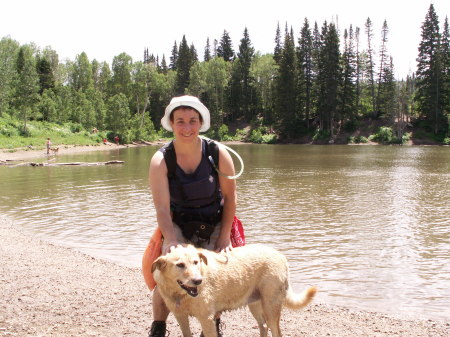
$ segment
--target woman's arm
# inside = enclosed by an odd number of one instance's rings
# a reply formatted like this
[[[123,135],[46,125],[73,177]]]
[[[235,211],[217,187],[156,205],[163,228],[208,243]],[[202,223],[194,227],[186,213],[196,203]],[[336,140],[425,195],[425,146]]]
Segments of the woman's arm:
[[[154,206],[156,211],[157,222],[165,241],[168,243],[167,247],[162,254],[166,254],[170,249],[172,247],[178,244],[174,230],[170,209],[170,198],[169,185],[167,175],[167,168],[162,151],[157,151],[154,155],[151,160],[149,171],[149,182],[152,194]]]
[[[233,179],[228,179],[220,175],[219,176],[219,182],[224,201],[223,209],[221,233],[216,243],[216,251],[231,250],[232,246],[231,247],[230,233],[236,210],[237,197],[236,192],[236,181]],[[235,168],[231,157],[227,150],[219,143],[219,169],[223,174],[231,176],[235,175]]]

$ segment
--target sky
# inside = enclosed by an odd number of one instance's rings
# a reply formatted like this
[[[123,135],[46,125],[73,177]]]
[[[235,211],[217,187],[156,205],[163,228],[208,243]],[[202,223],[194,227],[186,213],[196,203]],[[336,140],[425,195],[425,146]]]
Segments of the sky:
[[[84,51],[90,60],[107,61],[110,65],[114,57],[125,51],[135,61],[143,60],[144,48],[161,60],[163,53],[168,63],[175,40],[178,46],[184,34],[189,45],[194,44],[201,61],[208,37],[212,46],[215,39],[220,41],[225,29],[229,34],[236,52],[246,27],[253,47],[262,54],[273,52],[276,29],[279,23],[283,35],[286,24],[293,30],[296,43],[306,17],[312,27],[315,21],[321,28],[324,21],[337,23],[342,41],[343,29],[361,27],[361,42],[365,44],[364,25],[369,16],[373,25],[373,42],[376,52],[380,47],[382,23],[386,20],[389,28],[387,51],[393,58],[396,77],[400,79],[415,70],[419,44],[421,39],[421,25],[432,2],[440,21],[441,31],[446,16],[450,15],[450,0],[319,0],[306,1],[296,0],[255,1],[235,0],[218,1],[208,0],[71,0],[3,0],[0,6],[0,38],[8,36],[22,44],[33,43],[42,49],[48,46],[57,52],[61,61],[68,59],[73,60]]]

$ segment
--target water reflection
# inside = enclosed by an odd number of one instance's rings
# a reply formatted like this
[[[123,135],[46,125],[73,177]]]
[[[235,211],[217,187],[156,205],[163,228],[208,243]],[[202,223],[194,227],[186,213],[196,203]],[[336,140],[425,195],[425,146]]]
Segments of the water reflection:
[[[269,244],[286,254],[290,262],[293,286],[300,290],[307,284],[317,284],[321,290],[319,300],[364,309],[402,311],[415,315],[450,318],[450,254],[449,213],[448,195],[450,176],[450,151],[443,147],[390,147],[238,145],[234,147],[245,160],[246,170],[238,182],[238,213],[245,225],[248,241]],[[125,164],[120,166],[17,168],[0,167],[0,210],[14,217],[19,224],[38,237],[129,266],[139,266],[142,253],[155,223],[155,216],[147,183],[148,163],[156,148],[147,147],[109,152],[57,157],[59,162],[124,160]]]

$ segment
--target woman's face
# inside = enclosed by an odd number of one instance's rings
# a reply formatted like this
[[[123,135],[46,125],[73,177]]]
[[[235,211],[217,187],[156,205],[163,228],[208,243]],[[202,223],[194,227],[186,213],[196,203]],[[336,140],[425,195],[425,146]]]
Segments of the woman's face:
[[[199,131],[202,125],[199,113],[195,109],[191,108],[179,108],[173,112],[173,120],[170,121],[173,131],[175,138],[179,140],[187,140],[185,141],[196,139],[199,134]]]

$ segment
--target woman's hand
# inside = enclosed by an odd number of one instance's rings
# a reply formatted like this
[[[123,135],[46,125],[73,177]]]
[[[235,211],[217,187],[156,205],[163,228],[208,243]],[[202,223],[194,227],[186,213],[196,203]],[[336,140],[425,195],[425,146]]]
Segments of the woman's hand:
[[[174,240],[172,240],[166,245],[165,246],[164,250],[162,251],[162,255],[166,255],[166,254],[171,252],[172,249],[180,245],[178,241]]]
[[[232,250],[232,246],[230,238],[226,236],[220,235],[215,244],[215,251],[218,252],[228,252]]]

